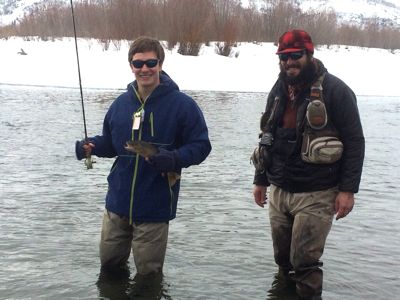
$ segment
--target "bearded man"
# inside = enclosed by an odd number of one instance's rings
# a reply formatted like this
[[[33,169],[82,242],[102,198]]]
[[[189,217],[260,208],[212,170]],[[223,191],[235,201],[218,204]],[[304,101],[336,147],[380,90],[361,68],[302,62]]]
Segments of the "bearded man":
[[[286,32],[280,37],[277,54],[279,58],[280,74],[268,97],[266,109],[261,119],[260,145],[253,158],[256,168],[253,193],[256,204],[262,207],[267,203],[266,192],[269,188],[269,213],[275,261],[279,267],[279,274],[296,281],[296,291],[300,299],[322,299],[322,263],[320,259],[335,215],[337,220],[347,216],[354,207],[354,194],[358,192],[364,159],[365,143],[355,94],[343,81],[329,73],[321,61],[313,57],[314,46],[309,34],[302,30],[292,30]]]

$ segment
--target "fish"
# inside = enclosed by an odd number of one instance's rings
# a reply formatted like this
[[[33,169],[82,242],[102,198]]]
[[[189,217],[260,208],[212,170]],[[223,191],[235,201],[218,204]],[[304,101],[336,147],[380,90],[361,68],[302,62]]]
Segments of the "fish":
[[[131,152],[133,152],[145,158],[147,158],[154,155],[158,153],[158,148],[152,144],[149,143],[144,141],[127,141],[125,147],[125,149]]]
[[[148,158],[158,153],[159,152],[157,147],[150,143],[143,141],[127,141],[125,147],[127,151],[133,152],[145,158]],[[168,182],[170,187],[174,186],[178,180],[182,177],[178,173],[174,172],[167,172],[167,176]],[[165,176],[164,172],[162,175]]]
[[[175,185],[177,181],[181,179],[181,175],[177,174],[179,173],[173,172],[167,172],[167,177],[170,188],[171,187]]]

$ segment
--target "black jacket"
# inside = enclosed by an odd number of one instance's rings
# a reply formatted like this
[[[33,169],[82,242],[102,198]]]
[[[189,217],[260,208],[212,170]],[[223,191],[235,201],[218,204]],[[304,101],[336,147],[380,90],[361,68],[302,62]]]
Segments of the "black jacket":
[[[310,86],[301,92],[298,98],[297,125],[296,129],[285,129],[280,126],[288,98],[285,83],[279,78],[269,94],[265,112],[269,113],[276,97],[281,99],[277,108],[271,131],[274,137],[274,141],[270,151],[271,159],[270,165],[264,173],[255,172],[254,184],[267,186],[271,183],[278,186],[287,191],[294,193],[316,191],[338,186],[339,191],[358,192],[364,158],[365,144],[362,127],[357,106],[355,94],[345,83],[338,78],[328,73],[319,60],[319,70],[326,72],[322,86],[324,100],[326,107],[329,121],[337,130],[344,147],[342,158],[338,162],[331,164],[314,164],[303,162],[300,155],[301,151],[302,135],[304,128],[300,125],[303,123],[310,95]],[[314,78],[317,79],[318,73]]]

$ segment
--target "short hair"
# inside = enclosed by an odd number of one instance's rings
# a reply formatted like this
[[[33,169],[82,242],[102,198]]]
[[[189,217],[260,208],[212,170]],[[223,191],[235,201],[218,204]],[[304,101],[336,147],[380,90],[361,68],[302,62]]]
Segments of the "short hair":
[[[128,60],[130,64],[133,57],[136,53],[141,53],[154,51],[156,53],[157,57],[161,66],[163,62],[165,57],[165,55],[164,50],[162,46],[159,41],[153,38],[145,36],[142,36],[133,41],[133,42],[130,47],[128,54]]]

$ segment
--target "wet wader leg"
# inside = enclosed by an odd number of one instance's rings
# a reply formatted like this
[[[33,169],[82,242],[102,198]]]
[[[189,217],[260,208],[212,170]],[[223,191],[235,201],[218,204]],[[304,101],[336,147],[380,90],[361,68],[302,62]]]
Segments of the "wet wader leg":
[[[295,271],[296,289],[299,296],[306,299],[315,296],[320,296],[322,293],[323,273],[320,268],[323,264],[319,260],[323,254],[325,243],[331,227],[334,214],[334,206],[336,194],[336,188],[331,190],[296,194],[291,206],[295,217],[293,226],[291,250],[291,261]]]
[[[169,224],[165,222],[160,223],[138,223],[133,225],[133,238],[132,247],[137,273],[141,275],[145,275],[162,272],[165,257],[168,237],[168,232]]]
[[[290,262],[290,251],[291,247],[292,233],[293,217],[289,215],[286,211],[285,206],[285,200],[281,195],[282,190],[272,185],[270,188],[269,211],[270,222],[271,228],[271,232],[273,244],[275,261],[280,269],[280,274],[286,277],[291,269],[292,271],[292,266]]]
[[[124,266],[128,260],[131,251],[132,229],[127,218],[123,218],[109,211],[105,210],[103,218],[100,246],[100,259],[102,267],[110,268]]]

